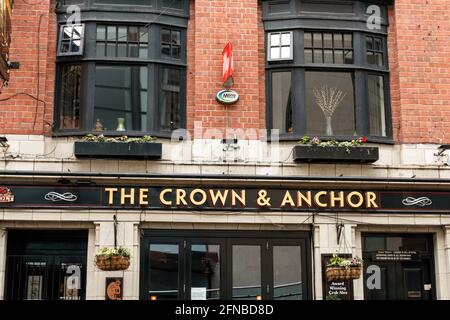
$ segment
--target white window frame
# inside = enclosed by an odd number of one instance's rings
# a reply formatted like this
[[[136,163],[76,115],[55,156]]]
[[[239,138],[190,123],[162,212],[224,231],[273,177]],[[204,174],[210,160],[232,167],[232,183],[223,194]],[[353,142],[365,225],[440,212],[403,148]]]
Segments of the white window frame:
[[[67,25],[62,25],[61,24],[60,29],[57,54],[59,56],[78,56],[83,55],[84,47],[85,24],[65,24]],[[62,53],[61,48],[63,41],[63,36],[64,30],[69,27],[73,28],[77,27],[81,27],[80,35],[80,39],[74,39],[80,41],[80,48],[78,52],[63,52]],[[72,28],[72,33],[70,37],[70,43],[74,42],[73,35],[73,30]]]
[[[278,32],[270,32],[268,33],[267,44],[267,60],[270,61],[289,61],[293,60],[293,31],[280,31]],[[281,54],[281,49],[284,47],[288,47],[288,45],[283,45],[282,40],[282,35],[284,34],[289,34],[290,38],[289,49],[289,57],[282,57]],[[280,56],[276,58],[273,58],[271,54],[272,48],[278,48],[276,47],[280,48]],[[278,35],[280,36],[280,40],[279,44],[275,45],[272,45],[271,41],[272,37],[272,35]]]

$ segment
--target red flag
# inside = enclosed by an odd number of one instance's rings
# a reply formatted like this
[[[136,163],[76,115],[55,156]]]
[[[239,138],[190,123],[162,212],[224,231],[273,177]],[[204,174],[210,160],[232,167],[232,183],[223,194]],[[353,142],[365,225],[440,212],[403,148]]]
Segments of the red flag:
[[[233,61],[232,44],[230,41],[225,47],[223,51],[223,78],[222,82],[225,87],[230,87],[233,85],[234,67]]]

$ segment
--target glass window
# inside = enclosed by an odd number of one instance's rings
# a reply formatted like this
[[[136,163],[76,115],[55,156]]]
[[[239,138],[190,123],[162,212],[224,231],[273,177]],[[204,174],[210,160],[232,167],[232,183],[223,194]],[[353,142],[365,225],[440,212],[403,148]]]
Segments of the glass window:
[[[353,64],[353,35],[348,33],[312,32],[304,31],[304,49],[305,63],[318,63],[341,64]]]
[[[58,56],[78,55],[83,55],[84,33],[84,24],[72,24],[70,25],[64,25],[60,27],[60,36],[58,50]]]
[[[354,94],[353,74],[348,72],[325,72],[307,71],[305,79],[306,85],[306,114],[307,134],[327,136],[340,135],[355,135],[355,117]]]
[[[151,244],[149,250],[150,248],[150,284],[149,299],[154,300],[170,300],[178,298],[179,284],[179,246],[176,244]]]
[[[161,34],[161,51],[162,57],[166,58],[170,58],[178,60],[181,58],[181,32],[177,30],[166,29],[162,29]]]
[[[232,295],[233,299],[244,300],[256,300],[260,297],[262,292],[261,287],[261,247],[256,245],[234,245],[232,248]]]
[[[94,122],[93,126],[101,124],[103,130],[114,131],[124,131],[128,130],[139,131],[145,131],[147,127],[147,108],[148,68],[140,66],[122,66],[96,65],[95,84]]]
[[[97,25],[96,48],[97,57],[118,57],[141,58],[148,58],[148,27],[144,26],[111,26]]]
[[[297,246],[273,246],[273,261],[274,293],[274,300],[302,300],[302,281],[301,258],[301,247]]]
[[[367,36],[366,39],[366,53],[367,63],[373,65],[382,66],[384,65],[383,58],[383,51],[384,53],[383,44],[383,39],[379,37],[371,36]]]
[[[75,65],[62,65],[61,71],[60,116],[59,123],[60,129],[80,129],[80,87],[81,65],[77,64]]]
[[[161,130],[173,130],[181,127],[181,102],[180,98],[182,74],[180,69],[168,68],[162,68],[161,73],[161,79],[160,96],[161,100],[160,107],[160,124]]]
[[[384,88],[384,80],[383,76],[375,75],[368,75],[368,96],[369,108],[370,130],[370,134],[376,136],[387,136],[386,127],[386,118]]]
[[[290,71],[286,72],[272,72],[272,113],[273,129],[279,129],[280,133],[293,132],[292,108],[291,97],[291,72]]]
[[[275,33],[270,33],[268,40],[269,43],[268,48],[268,61],[281,60],[293,60],[293,32],[277,32]]]
[[[206,300],[213,300],[220,299],[220,287],[221,279],[220,275],[221,271],[220,250],[220,246],[218,245],[196,244],[191,246],[191,279],[192,283],[191,287],[199,289],[201,291],[206,290]],[[191,299],[193,298],[191,293]]]

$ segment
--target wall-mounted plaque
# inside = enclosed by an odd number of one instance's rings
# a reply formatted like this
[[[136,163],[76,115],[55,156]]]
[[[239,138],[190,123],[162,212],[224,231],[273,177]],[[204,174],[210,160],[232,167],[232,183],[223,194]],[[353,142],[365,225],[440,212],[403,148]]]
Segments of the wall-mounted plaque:
[[[122,300],[123,296],[123,277],[116,277],[112,278],[106,278],[106,285],[105,296],[106,300]]]
[[[372,260],[376,261],[419,261],[421,260],[420,253],[416,251],[379,251],[373,254]]]

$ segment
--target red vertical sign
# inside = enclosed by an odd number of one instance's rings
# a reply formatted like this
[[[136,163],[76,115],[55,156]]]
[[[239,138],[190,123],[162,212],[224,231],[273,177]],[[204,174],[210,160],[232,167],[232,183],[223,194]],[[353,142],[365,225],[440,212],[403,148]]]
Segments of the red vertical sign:
[[[232,44],[230,41],[225,47],[223,51],[223,78],[222,82],[225,87],[231,87],[233,84],[234,68],[233,61]]]

